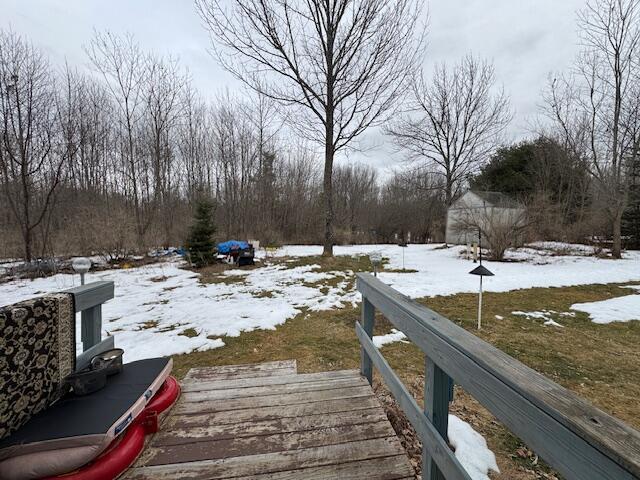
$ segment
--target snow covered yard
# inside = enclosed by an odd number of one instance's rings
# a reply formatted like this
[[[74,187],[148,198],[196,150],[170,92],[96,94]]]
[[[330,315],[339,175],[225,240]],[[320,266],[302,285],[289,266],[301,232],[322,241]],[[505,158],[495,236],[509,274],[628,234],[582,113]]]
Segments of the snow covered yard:
[[[317,264],[309,263],[291,267],[296,258],[305,258],[321,255],[321,246],[287,246],[278,250],[274,259],[265,259],[264,265],[255,269],[236,269],[223,272],[214,283],[203,283],[199,274],[186,269],[179,259],[136,268],[109,270],[88,275],[87,281],[110,280],[115,282],[116,298],[103,306],[104,335],[115,335],[116,343],[125,349],[127,361],[158,355],[171,355],[220,347],[224,345],[224,337],[234,337],[243,332],[258,329],[272,329],[304,311],[325,311],[356,305],[360,299],[353,282],[354,271],[348,270],[327,271]],[[629,253],[623,261],[606,260],[580,255],[558,255],[551,250],[537,249],[521,249],[510,256],[521,261],[501,263],[485,262],[496,275],[485,280],[485,291],[502,292],[531,287],[558,287],[597,283],[640,281],[640,252]],[[336,255],[359,257],[378,251],[389,261],[379,276],[381,280],[414,298],[476,292],[478,279],[468,274],[474,263],[463,259],[464,248],[456,247],[445,249],[435,245],[412,245],[404,249],[395,245],[336,246]],[[77,284],[78,276],[61,274],[46,278],[0,283],[0,304],[9,304],[46,292],[59,291]],[[401,338],[396,335],[380,341],[385,343]],[[412,270],[408,273],[398,273],[403,267]],[[617,299],[617,303],[627,307],[625,300]]]

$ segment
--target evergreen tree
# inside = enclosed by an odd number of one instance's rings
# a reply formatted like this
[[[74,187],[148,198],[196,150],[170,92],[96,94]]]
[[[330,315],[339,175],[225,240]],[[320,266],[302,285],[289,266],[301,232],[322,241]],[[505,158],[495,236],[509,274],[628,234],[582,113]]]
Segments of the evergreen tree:
[[[215,259],[213,235],[215,231],[213,220],[214,204],[209,200],[204,198],[197,201],[194,218],[187,240],[186,245],[191,263],[199,268],[213,263]]]

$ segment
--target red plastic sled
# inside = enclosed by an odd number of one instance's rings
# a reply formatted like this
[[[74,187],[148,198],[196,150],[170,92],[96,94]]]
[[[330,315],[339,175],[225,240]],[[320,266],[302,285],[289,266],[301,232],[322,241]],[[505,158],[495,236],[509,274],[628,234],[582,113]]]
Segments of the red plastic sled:
[[[142,412],[127,429],[124,435],[118,438],[99,456],[92,462],[78,470],[62,475],[48,477],[42,480],[113,480],[133,464],[145,446],[145,435],[158,431],[157,416],[173,405],[181,393],[180,385],[174,377],[169,376],[162,385],[158,391],[147,404]]]

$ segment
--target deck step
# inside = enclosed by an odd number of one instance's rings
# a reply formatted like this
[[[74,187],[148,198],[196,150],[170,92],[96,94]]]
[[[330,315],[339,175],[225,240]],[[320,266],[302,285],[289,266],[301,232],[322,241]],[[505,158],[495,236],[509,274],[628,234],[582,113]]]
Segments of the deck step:
[[[191,369],[185,378],[182,396],[135,465],[122,477],[128,480],[173,479],[212,480],[216,479],[275,480],[308,479],[314,480],[373,479],[399,480],[413,478],[414,471],[380,404],[368,383],[354,370],[298,374],[295,361],[279,361],[252,365],[242,365]]]

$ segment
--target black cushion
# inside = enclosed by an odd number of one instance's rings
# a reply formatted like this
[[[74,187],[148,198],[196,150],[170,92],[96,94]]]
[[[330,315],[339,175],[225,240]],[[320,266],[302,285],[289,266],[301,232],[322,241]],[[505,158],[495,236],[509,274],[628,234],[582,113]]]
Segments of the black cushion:
[[[49,408],[30,419],[25,425],[8,437],[0,441],[0,450],[11,446],[77,436],[106,433],[114,424],[150,387],[171,360],[167,358],[153,358],[125,364],[122,373],[108,377],[107,384],[103,389],[85,396],[77,396],[69,394]]]

